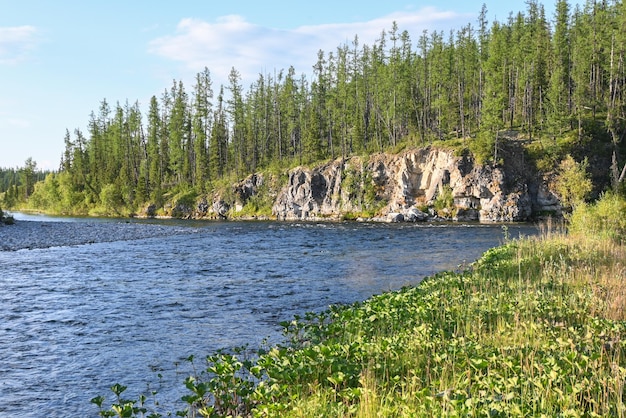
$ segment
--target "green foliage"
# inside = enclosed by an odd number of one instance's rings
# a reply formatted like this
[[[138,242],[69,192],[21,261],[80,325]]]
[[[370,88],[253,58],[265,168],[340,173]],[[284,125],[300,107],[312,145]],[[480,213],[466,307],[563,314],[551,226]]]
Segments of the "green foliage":
[[[556,190],[560,197],[564,207],[572,208],[584,202],[592,191],[593,186],[587,171],[588,167],[588,163],[587,159],[579,163],[575,161],[571,155],[567,155],[559,164],[558,173],[555,183]]]
[[[542,172],[551,171],[565,154],[604,158],[607,144],[623,149],[624,96],[618,88],[626,75],[626,67],[614,64],[625,60],[626,38],[623,34],[624,7],[618,2],[595,2],[573,12],[564,0],[557,3],[554,26],[549,25],[542,5],[532,0],[526,10],[513,15],[505,22],[494,21],[489,28],[484,9],[477,31],[470,24],[452,31],[446,38],[441,32],[421,33],[415,41],[395,24],[371,45],[360,45],[358,37],[329,54],[319,51],[311,82],[291,68],[261,75],[246,92],[239,72],[233,67],[227,84],[214,98],[209,69],[197,74],[191,95],[181,81],[175,81],[159,98],[152,96],[144,130],[138,102],[109,105],[104,99],[97,113],[90,114],[88,133],[66,131],[61,170],[71,184],[60,207],[65,211],[86,213],[99,206],[110,206],[99,201],[103,186],[117,183],[125,203],[116,212],[129,212],[150,200],[161,205],[161,197],[180,187],[192,187],[202,193],[211,194],[210,186],[232,175],[240,179],[253,172],[385,150],[398,154],[410,146],[423,146],[434,141],[451,141],[461,154],[467,146],[478,163],[502,163],[498,133],[506,130],[523,132],[529,143],[529,154]],[[0,192],[5,192],[4,205],[9,208],[32,194],[32,165],[27,164],[23,171],[0,177]],[[565,147],[560,142],[564,136],[576,142]]]
[[[124,200],[122,192],[118,186],[114,184],[107,184],[102,187],[100,194],[100,201],[106,212],[106,213],[119,215],[120,208],[124,207]]]
[[[30,198],[29,203],[32,206],[44,211],[53,211],[58,206],[60,193],[59,188],[59,183],[56,174],[49,174],[43,182],[38,182],[35,186],[34,191]]]
[[[3,205],[7,208],[11,208],[24,207],[29,198],[32,196],[36,183],[42,181],[51,172],[39,170],[36,163],[32,158],[28,158],[25,162],[23,168],[13,169],[8,169],[0,168],[0,195]]]
[[[363,167],[365,163],[359,160],[359,166],[347,166],[343,172],[341,185],[342,193],[342,198],[345,199],[345,204],[354,206],[356,212],[352,211],[344,215],[344,220],[352,220],[362,217],[367,218],[375,216],[385,205],[386,201],[380,198],[377,191],[377,187],[372,178],[372,174]]]
[[[342,189],[348,197],[348,202],[355,201],[361,194],[362,182],[361,178],[362,176],[362,171],[357,168],[349,167],[343,171],[342,181],[341,183]]]
[[[272,214],[273,198],[272,200],[273,195],[269,193],[269,189],[266,185],[259,187],[256,193],[247,200],[241,211],[234,213],[234,218],[261,217],[270,217]]]
[[[154,413],[147,415],[148,410],[145,405],[146,397],[142,395],[140,395],[138,400],[133,400],[123,399],[122,395],[127,389],[127,387],[119,384],[115,384],[110,388],[115,396],[115,400],[107,410],[104,403],[105,401],[105,397],[101,395],[91,399],[91,403],[98,407],[100,417],[117,417],[121,418],[142,417],[154,418],[161,417],[161,415]]]
[[[618,243],[624,243],[626,240],[626,199],[625,197],[609,192],[602,195],[600,199],[593,205],[583,204],[579,205],[572,214],[569,219],[569,229],[571,233],[587,237],[607,238]]]
[[[182,218],[187,216],[195,210],[198,194],[195,189],[191,188],[182,187],[178,192],[171,197],[172,207],[171,211],[169,215],[176,218]]]
[[[560,162],[569,154],[579,148],[580,142],[575,131],[568,131],[554,138],[543,136],[525,145],[526,155],[539,171],[545,173],[550,173],[555,171],[558,167]],[[599,151],[597,155],[602,155]]]
[[[455,208],[454,201],[453,192],[452,188],[448,185],[444,185],[440,188],[434,203],[434,208],[439,215],[444,217],[448,217],[452,216]]]
[[[485,164],[493,160],[494,156],[495,138],[495,134],[488,132],[481,132],[478,136],[469,142],[469,149],[474,157],[477,164]]]
[[[243,204],[241,210],[231,213],[234,218],[272,218],[272,210],[276,197],[281,189],[283,188],[288,180],[288,176],[285,171],[279,172],[269,169],[256,174],[258,178],[263,178],[262,183],[258,185],[252,196],[249,196]],[[231,192],[227,195],[234,201],[239,199],[234,194],[232,184],[230,187]]]

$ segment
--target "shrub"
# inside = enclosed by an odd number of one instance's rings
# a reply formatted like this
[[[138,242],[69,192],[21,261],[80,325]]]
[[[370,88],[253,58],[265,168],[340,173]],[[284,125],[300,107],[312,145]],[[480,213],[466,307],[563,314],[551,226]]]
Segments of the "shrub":
[[[572,209],[583,202],[588,197],[592,190],[593,186],[587,171],[588,167],[588,161],[586,159],[579,163],[575,161],[571,155],[567,155],[561,162],[558,169],[559,173],[556,180],[556,190],[560,197],[564,207]]]
[[[583,204],[578,206],[571,216],[569,228],[570,233],[583,236],[590,237],[607,238],[620,243],[624,243],[626,234],[626,199],[616,194],[608,192],[603,195],[594,205]]]
[[[495,144],[495,138],[493,133],[487,132],[481,132],[478,136],[469,142],[469,149],[474,157],[477,164],[485,164],[493,160],[493,155]]]
[[[449,216],[452,214],[455,208],[454,205],[453,190],[449,185],[445,185],[440,188],[434,203],[434,208],[439,215],[444,217]]]
[[[105,210],[109,213],[114,213],[119,214],[121,208],[124,204],[123,196],[119,188],[114,184],[106,184],[102,189],[100,193],[100,200]]]

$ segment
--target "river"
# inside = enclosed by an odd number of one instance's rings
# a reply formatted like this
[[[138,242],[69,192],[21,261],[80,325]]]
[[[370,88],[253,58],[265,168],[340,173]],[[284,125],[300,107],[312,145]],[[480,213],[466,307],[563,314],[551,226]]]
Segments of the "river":
[[[156,390],[158,400],[174,412],[184,406],[178,399],[184,388],[183,381],[191,371],[185,359],[192,354],[200,358],[215,351],[248,344],[252,347],[281,342],[280,322],[309,311],[322,311],[331,304],[352,303],[382,292],[418,283],[423,277],[442,270],[454,269],[479,257],[482,252],[503,242],[504,236],[502,225],[248,222],[138,221],[131,222],[26,216],[16,215],[18,225],[0,227],[0,312],[0,417],[74,417],[97,416],[97,408],[88,401],[99,394],[111,399],[110,385],[117,383],[129,386],[127,397]],[[508,225],[509,236],[536,234],[536,227],[529,225]]]

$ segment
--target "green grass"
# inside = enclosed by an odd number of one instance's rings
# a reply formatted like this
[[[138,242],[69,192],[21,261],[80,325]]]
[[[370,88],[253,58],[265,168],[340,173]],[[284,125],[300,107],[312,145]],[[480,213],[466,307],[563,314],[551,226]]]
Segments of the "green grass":
[[[444,273],[428,279],[417,287],[374,297],[364,303],[333,310],[323,316],[292,322],[288,327],[289,334],[295,337],[292,348],[270,352],[265,368],[269,386],[287,383],[284,395],[276,398],[269,410],[285,416],[507,416],[515,415],[578,416],[623,416],[623,383],[626,376],[622,337],[624,331],[621,280],[625,274],[620,262],[626,259],[624,248],[561,236],[542,241],[526,240],[488,251],[472,270],[461,274]],[[287,358],[290,371],[284,370]]]
[[[185,383],[191,395],[185,398],[189,408],[178,413],[183,416],[387,417],[474,416],[479,417],[540,416],[553,417],[603,416],[620,417],[626,415],[624,384],[626,377],[625,339],[626,329],[626,246],[610,234],[591,235],[574,221],[570,234],[547,232],[538,238],[512,241],[488,251],[467,270],[459,273],[445,272],[426,279],[418,286],[382,294],[349,306],[334,306],[319,314],[310,313],[283,324],[290,343],[260,351],[253,361],[240,354],[218,354],[207,358],[204,370]],[[608,218],[622,216],[618,212]]]

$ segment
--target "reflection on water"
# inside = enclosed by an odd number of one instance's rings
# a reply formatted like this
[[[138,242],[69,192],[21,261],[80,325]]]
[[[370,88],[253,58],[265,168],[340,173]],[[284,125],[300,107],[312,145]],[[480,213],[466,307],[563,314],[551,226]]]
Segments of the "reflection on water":
[[[170,222],[164,225],[192,227],[190,233],[66,247],[0,252],[0,416],[94,416],[97,410],[88,400],[97,395],[109,395],[109,386],[117,382],[129,386],[129,396],[145,390],[148,382],[164,403],[179,399],[186,373],[183,359],[192,354],[200,357],[222,348],[280,341],[279,322],[308,311],[321,311],[331,304],[355,302],[381,292],[416,283],[425,276],[441,270],[452,269],[477,258],[484,250],[499,244],[504,236],[499,225],[403,225],[342,223],[317,224],[313,223]],[[533,226],[509,226],[511,236],[536,233]],[[83,222],[72,222],[73,234],[90,233]]]

